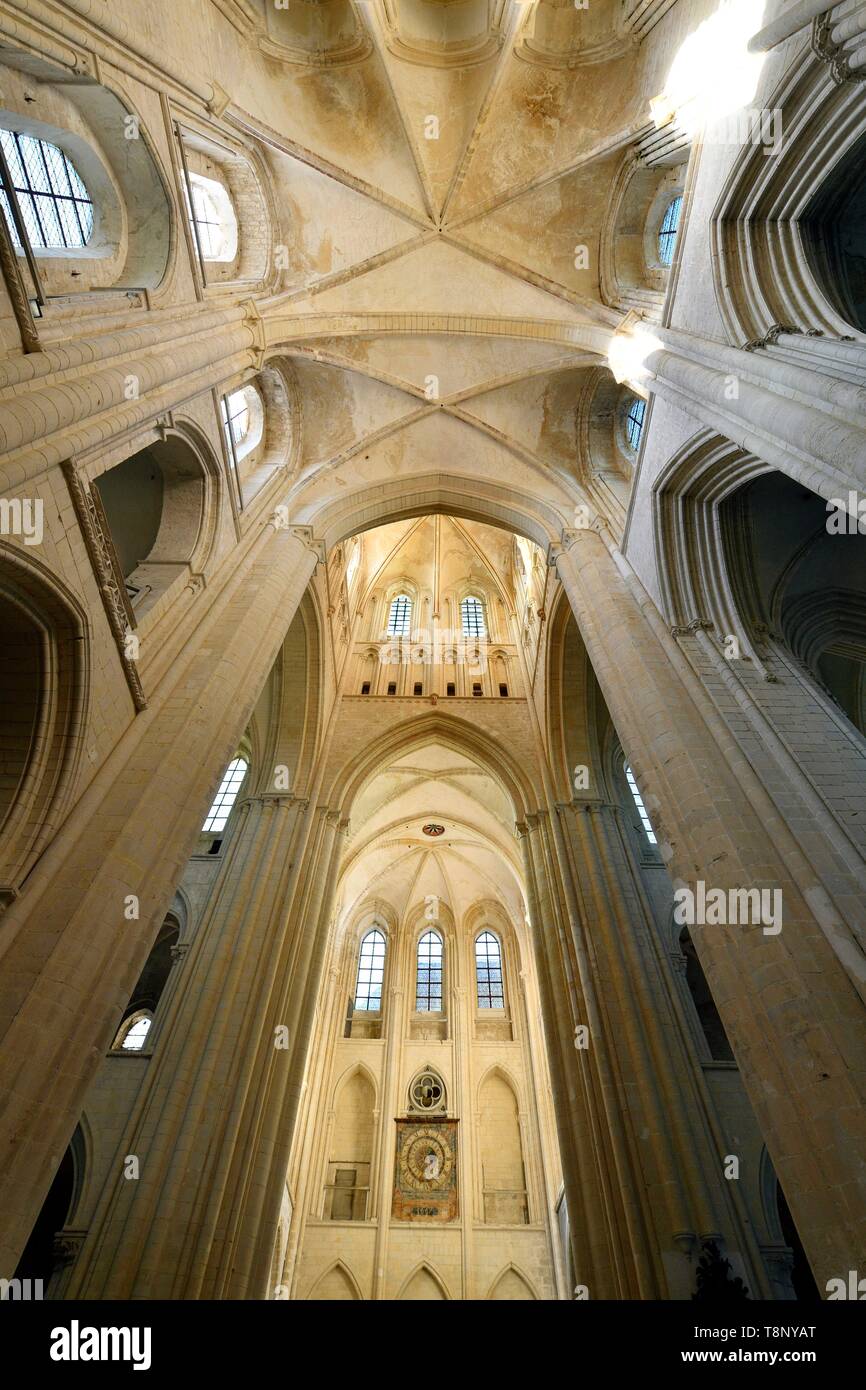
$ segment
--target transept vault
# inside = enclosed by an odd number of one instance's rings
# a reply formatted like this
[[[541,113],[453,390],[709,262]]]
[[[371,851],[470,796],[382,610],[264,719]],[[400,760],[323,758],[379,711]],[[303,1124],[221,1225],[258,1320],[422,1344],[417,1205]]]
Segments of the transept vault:
[[[866,595],[866,330],[864,6],[760,0],[299,0],[0,1],[0,955],[0,1280],[40,1279],[53,1300],[621,1300],[832,1299],[866,1260]]]

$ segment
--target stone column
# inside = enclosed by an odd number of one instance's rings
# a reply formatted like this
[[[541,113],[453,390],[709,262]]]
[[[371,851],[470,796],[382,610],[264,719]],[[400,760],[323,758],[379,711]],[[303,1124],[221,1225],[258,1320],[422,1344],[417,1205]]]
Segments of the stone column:
[[[68,1296],[94,1298],[265,1298],[268,1293],[268,1277],[312,1015],[318,991],[341,843],[339,815],[288,795],[263,794],[249,799],[187,963],[186,988],[177,995],[121,1148],[139,1158],[140,1178],[129,1182],[120,1168],[104,1195]]]
[[[298,535],[269,526],[264,527],[194,635],[77,804],[3,918],[3,954],[0,969],[0,1048],[3,1087],[0,1120],[3,1166],[0,1193],[0,1270],[10,1278],[61,1156],[79,1118],[88,1085],[108,1046],[167,910],[221,774],[234,751],[315,566],[315,553]]]
[[[225,309],[152,315],[159,320],[79,344],[11,360],[0,367],[0,490],[14,490],[27,480],[39,477],[49,467],[104,443],[106,412],[111,411],[111,435],[120,437],[202,391],[255,365],[259,357],[255,316],[246,305]],[[60,374],[68,373],[71,358],[78,370],[73,387]]]
[[[866,389],[857,378],[847,379],[794,362],[793,358],[758,351],[759,342],[735,348],[674,329],[658,328],[659,346],[644,357],[651,391],[827,500],[843,496],[848,489],[866,488]],[[861,344],[859,358],[866,356]]]
[[[667,1297],[689,1298],[694,1288],[695,1271],[683,1252],[699,1252],[702,1240],[721,1238],[755,1298],[770,1295],[764,1268],[735,1184],[723,1178],[724,1154],[716,1143],[702,1074],[686,1041],[687,1032],[647,896],[624,838],[620,806],[595,799],[556,808],[586,927],[586,937],[624,1116],[640,1173],[646,1224],[652,1230],[664,1265]]]
[[[610,1076],[606,1033],[599,1021],[598,1004],[580,918],[566,909],[567,892],[560,875],[547,815],[532,816],[518,830],[523,838],[530,912],[568,1207],[576,1284],[586,1286],[590,1299],[659,1298],[663,1288],[643,1218],[637,1183],[624,1139],[619,1100]],[[587,1028],[586,1046],[579,1031]]]
[[[674,881],[723,890],[762,888],[782,891],[783,930],[767,933],[762,925],[696,925],[690,930],[774,1164],[820,1287],[861,1263],[866,1245],[866,1030],[861,987],[866,981],[866,960],[831,909],[799,844],[799,836],[822,833],[800,824],[784,795],[777,804],[672,638],[626,560],[594,531],[568,533],[555,561],[610,713],[651,812]]]

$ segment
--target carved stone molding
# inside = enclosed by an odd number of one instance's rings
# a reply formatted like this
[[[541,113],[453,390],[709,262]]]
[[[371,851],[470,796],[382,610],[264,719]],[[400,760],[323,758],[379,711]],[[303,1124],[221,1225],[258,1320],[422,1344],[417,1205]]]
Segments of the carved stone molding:
[[[292,526],[292,534],[304,544],[306,548],[312,551],[316,556],[318,563],[326,564],[326,548],[323,540],[315,538],[311,527],[304,525]]]
[[[63,1230],[55,1234],[53,1244],[53,1256],[55,1265],[61,1267],[67,1267],[73,1264],[77,1258],[88,1232],[84,1230]]]
[[[778,342],[778,338],[783,334],[803,334],[803,330],[795,326],[779,324],[773,324],[762,337],[751,340],[744,345],[743,350],[747,352],[753,352],[759,349],[774,345]]]
[[[66,459],[61,465],[97,582],[100,594],[136,711],[140,713],[146,706],[147,702],[136,665],[127,652],[127,640],[134,625],[134,619],[125,589],[118,575],[112,546],[105,532],[97,503],[91,489],[84,486],[71,459]]]
[[[296,806],[302,809],[306,809],[308,802],[308,798],[301,798],[289,792],[261,792],[241,799],[238,804],[239,808],[255,805],[263,806],[268,805],[280,805],[290,808]]]
[[[781,335],[793,335],[813,339],[827,337],[822,329],[805,329],[795,326],[779,324],[773,324],[762,337],[751,340],[744,345],[743,350],[747,352],[753,352],[759,349],[776,345]],[[840,335],[835,341],[852,342],[856,341],[853,335]]]
[[[243,323],[251,332],[253,339],[252,351],[254,355],[253,367],[257,371],[261,371],[264,363],[267,342],[266,331],[264,321],[255,300],[249,299],[243,305],[245,311]]]
[[[171,946],[170,951],[171,959],[173,963],[181,962],[186,956],[189,950],[190,943],[177,943]]]
[[[861,48],[866,38],[866,22],[863,26],[864,32],[852,36],[849,40],[853,45],[851,48],[835,43],[832,38],[832,31],[838,21],[833,18],[833,8],[816,17],[813,22],[811,41],[812,48],[818,57],[829,64],[834,83],[841,85],[848,81],[859,82],[866,81],[866,68],[851,68],[851,60],[855,52]]]
[[[30,302],[22,276],[18,257],[13,247],[4,216],[0,221],[0,266],[16,318],[25,352],[36,352],[40,350],[40,341]]]

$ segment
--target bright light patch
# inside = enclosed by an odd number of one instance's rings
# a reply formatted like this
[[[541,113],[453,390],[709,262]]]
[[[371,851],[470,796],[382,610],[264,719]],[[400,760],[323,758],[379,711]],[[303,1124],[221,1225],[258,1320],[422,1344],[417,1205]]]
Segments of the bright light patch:
[[[662,95],[651,102],[652,116],[658,128],[672,117],[690,136],[750,105],[756,92],[761,69],[766,55],[748,53],[748,43],[761,24],[764,6],[753,0],[724,0],[715,14],[701,24],[682,44],[671,68]]]
[[[649,375],[649,368],[645,365],[648,355],[663,348],[662,342],[640,325],[635,331],[614,334],[608,352],[608,364],[617,384],[625,381],[636,382]]]

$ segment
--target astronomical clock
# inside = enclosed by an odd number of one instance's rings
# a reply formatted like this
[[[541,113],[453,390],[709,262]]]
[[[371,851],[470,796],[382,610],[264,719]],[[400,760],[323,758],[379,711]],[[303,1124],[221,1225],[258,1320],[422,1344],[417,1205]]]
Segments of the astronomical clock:
[[[458,1217],[457,1167],[457,1120],[447,1118],[444,1084],[435,1072],[428,1068],[413,1079],[409,1089],[409,1105],[406,1117],[397,1119],[395,1178],[392,1214],[398,1220],[448,1222]]]

